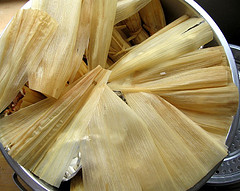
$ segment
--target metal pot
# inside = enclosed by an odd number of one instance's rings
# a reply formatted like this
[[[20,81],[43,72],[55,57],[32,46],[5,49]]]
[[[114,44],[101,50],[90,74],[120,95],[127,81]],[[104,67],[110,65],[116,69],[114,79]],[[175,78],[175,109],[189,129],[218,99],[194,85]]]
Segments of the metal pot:
[[[211,18],[195,1],[191,0],[161,0],[166,17],[168,23],[172,21],[185,14],[194,17],[202,17],[208,22],[212,29],[214,33],[214,40],[205,46],[211,46],[222,45],[224,48],[232,73],[233,80],[239,90],[239,83],[238,74],[235,62],[232,53],[228,44],[225,38],[219,28]],[[63,190],[62,186],[58,189],[53,187],[42,181],[27,170],[14,161],[7,153],[3,147],[0,143],[0,148],[4,156],[10,165],[19,177],[34,190]],[[230,146],[233,140],[238,124],[238,117],[234,117],[226,142],[226,146]],[[207,182],[209,178],[213,175],[216,170],[221,163],[219,163],[216,167],[209,172],[201,181],[189,190],[197,190]],[[239,108],[236,115],[239,116]]]

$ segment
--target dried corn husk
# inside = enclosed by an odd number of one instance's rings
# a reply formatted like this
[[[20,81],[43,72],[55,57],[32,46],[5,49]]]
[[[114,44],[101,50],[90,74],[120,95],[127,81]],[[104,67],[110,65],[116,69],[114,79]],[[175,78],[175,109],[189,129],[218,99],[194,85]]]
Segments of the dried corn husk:
[[[146,31],[142,28],[141,17],[140,19],[139,13],[135,13],[135,14],[122,21],[123,24],[125,24],[129,32],[130,33],[126,35],[131,37],[128,38],[133,42],[133,44],[139,44],[148,38],[149,36]]]
[[[216,46],[218,47],[213,47],[201,49],[191,52],[176,58],[177,59],[170,60],[166,62],[162,62],[158,64],[147,70],[138,72],[139,73],[135,74],[134,79],[133,78],[134,83],[139,83],[165,78],[178,73],[188,70],[203,68],[219,65],[227,66],[228,64],[227,60],[226,55],[222,46]]]
[[[115,14],[116,14],[117,0],[96,0],[93,7],[93,11],[91,27],[90,41],[87,53],[88,63],[88,67],[90,71],[94,68],[99,65],[103,67],[104,68],[106,68],[106,65],[109,48],[110,46],[112,33],[114,24]]]
[[[125,41],[117,29],[114,27],[112,35],[112,38],[110,46],[109,53],[108,53],[111,60],[115,62],[120,59],[123,55],[127,53],[131,46],[128,42]],[[109,64],[110,66],[113,64]]]
[[[70,187],[70,191],[84,191],[84,188],[83,181],[82,177],[80,173],[78,173],[72,180],[71,178]]]
[[[29,72],[35,71],[35,70],[43,56],[44,52],[55,32],[57,28],[57,24],[49,15],[44,12],[30,9],[31,10],[20,10],[13,19],[2,36],[0,40],[0,72],[1,70],[0,79],[0,112],[2,112],[12,101],[17,95],[20,90],[24,85],[27,81],[27,79]]]
[[[32,9],[38,9],[43,10],[50,14],[54,18],[56,19],[59,24],[59,27],[45,55],[38,68],[36,73],[32,73],[32,74],[29,78],[29,87],[44,94],[57,98],[60,96],[67,82],[73,74],[73,73],[77,71],[77,67],[80,63],[77,62],[84,52],[87,47],[89,38],[89,30],[86,30],[86,32],[82,32],[82,30],[88,29],[89,23],[84,22],[90,20],[91,14],[89,13],[84,15],[80,13],[83,11],[83,5],[85,4],[92,5],[90,1],[83,3],[83,0],[75,0],[67,1],[63,0],[55,1],[51,1],[45,0],[41,1],[37,0],[33,0],[32,5]],[[86,18],[81,18],[81,16],[88,17]],[[77,32],[81,31],[81,33]]]
[[[233,83],[226,86],[222,87],[213,86],[213,88],[200,89],[184,91],[175,91],[167,93],[160,93],[161,96],[168,101],[179,108],[194,111],[221,115],[222,114],[233,116],[236,112],[238,105],[238,90],[236,86]]]
[[[161,98],[153,94],[143,93],[129,93],[125,95],[127,102],[130,106],[145,122],[164,161],[173,179],[175,184],[177,184],[178,188],[177,190],[188,190],[201,180],[211,169],[227,155],[227,149],[216,141],[197,125],[176,108]]]
[[[85,75],[85,73],[86,75],[88,71],[88,67],[84,61],[82,60],[79,68],[76,74],[75,73],[75,77],[73,81],[75,81],[79,79]]]
[[[152,0],[118,0],[117,5],[116,15],[115,20],[115,24],[118,23],[123,20],[135,14],[136,13],[150,2]]]
[[[192,111],[188,110],[180,109],[181,111],[196,123],[205,130],[213,137],[217,140],[224,145],[226,140],[227,135],[230,128],[233,120],[233,116],[228,114],[229,113],[219,114],[215,114],[205,113],[197,111]]]
[[[54,186],[59,187],[63,177],[70,164],[72,159],[76,157],[79,153],[80,141],[86,133],[86,129],[88,124],[97,105],[100,97],[104,89],[103,84],[106,84],[109,76],[110,71],[102,70],[96,77],[94,82],[91,86],[79,101],[82,102],[81,107],[78,111],[73,118],[67,125],[61,134],[60,133],[55,142],[45,155],[41,160],[37,159],[38,162],[32,167],[32,171],[38,176],[42,179]]]
[[[20,100],[22,100],[21,107],[22,108],[23,108],[38,102],[46,98],[43,94],[40,93],[30,89],[30,88],[25,85],[23,88],[24,97]]]
[[[107,87],[106,87],[101,97],[98,105],[88,126],[88,137],[82,141],[81,148],[82,157],[83,175],[84,188],[87,190],[154,190],[158,189],[163,190],[173,190],[177,189],[164,165],[151,136],[147,129],[146,124],[135,113],[132,109],[114,93]]]
[[[160,0],[151,0],[151,2],[149,3],[143,8],[139,11],[140,16],[143,21],[144,25],[143,25],[146,30],[152,35],[164,27],[165,27],[166,24],[165,17],[162,6]]]
[[[190,18],[171,29],[161,34],[161,30],[159,31],[160,35],[157,33],[148,39],[147,42],[141,44],[135,48],[130,51],[118,61],[116,63],[112,69],[112,73],[109,80],[112,81],[121,78],[134,72],[138,70],[142,70],[153,66],[157,63],[166,61],[177,57],[188,52],[198,49],[199,47],[212,40],[213,36],[210,26],[203,20],[198,18]]]

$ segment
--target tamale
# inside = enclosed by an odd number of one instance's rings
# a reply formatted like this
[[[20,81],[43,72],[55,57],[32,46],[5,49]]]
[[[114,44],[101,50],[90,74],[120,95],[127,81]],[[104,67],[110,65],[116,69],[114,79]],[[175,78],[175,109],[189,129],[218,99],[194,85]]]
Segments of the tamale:
[[[31,168],[32,172],[50,184],[59,187],[65,173],[69,166],[72,159],[78,155],[79,151],[80,144],[80,140],[85,136],[86,132],[87,126],[98,103],[100,97],[104,89],[103,85],[107,83],[110,71],[102,70],[95,79],[95,82],[79,101],[83,103],[81,107],[72,119],[67,125],[63,131],[57,138],[55,142],[45,155],[41,160],[37,159],[35,160],[39,161]]]
[[[106,64],[108,55],[109,48],[110,46],[115,17],[117,4],[117,0],[95,0],[92,11],[93,11],[92,16],[91,30],[89,46],[87,50],[88,67],[90,71],[91,70],[95,68],[95,67],[99,65],[103,67],[104,68],[106,68]]]
[[[158,33],[148,38],[147,42],[141,44],[134,48],[125,55],[118,61],[116,63],[112,69],[111,67],[112,72],[109,80],[112,81],[121,78],[134,72],[138,70],[141,70],[149,68],[153,66],[157,63],[169,60],[177,57],[181,55],[192,51],[197,49],[208,42],[212,40],[213,36],[210,26],[206,22],[201,19],[197,18],[190,18],[171,29],[161,34],[161,30],[159,31],[160,35],[157,35]]]
[[[118,0],[117,5],[115,21],[115,24],[118,23],[123,20],[135,14],[136,13],[150,2],[152,0]]]
[[[152,35],[161,29],[166,25],[165,17],[164,13],[160,0],[151,0],[151,2],[149,3],[139,11],[140,16],[143,21],[143,27]]]
[[[60,96],[63,89],[65,85],[75,71],[76,72],[77,68],[76,63],[77,65],[81,64],[73,59],[79,60],[78,57],[81,57],[87,47],[89,38],[89,32],[83,32],[79,33],[78,31],[88,28],[88,23],[82,22],[90,20],[87,18],[79,18],[82,16],[83,6],[84,4],[82,0],[73,0],[69,1],[61,0],[55,1],[41,0],[43,1],[36,0],[32,0],[32,9],[39,9],[45,11],[51,15],[59,24],[57,32],[49,46],[45,55],[35,73],[32,73],[29,78],[29,87],[34,90],[38,91],[46,95],[56,98]],[[85,14],[84,17],[90,17],[92,14]],[[84,3],[91,5],[89,1]],[[81,44],[76,44],[81,42]]]
[[[83,140],[80,147],[81,149],[83,176],[84,188],[87,190],[177,190],[177,188],[169,174],[148,130],[146,125],[138,115],[122,100],[112,91],[106,86],[98,105],[89,124],[87,137]]]
[[[154,80],[168,77],[175,74],[188,70],[203,68],[219,65],[227,66],[228,62],[227,61],[226,55],[222,46],[216,46],[218,47],[213,47],[201,49],[191,52],[166,62],[162,62],[157,64],[151,68],[147,69],[149,70],[140,71],[134,75],[134,80],[133,78],[134,83],[140,83]]]
[[[124,94],[127,102],[132,109],[144,120],[165,163],[173,179],[175,184],[177,184],[178,188],[177,190],[188,190],[196,184],[219,162],[227,155],[227,150],[224,146],[213,139],[202,129],[176,108],[161,98],[153,94],[145,93],[130,93]]]
[[[127,53],[127,52],[131,46],[128,42],[125,41],[117,29],[114,27],[112,35],[112,38],[110,46],[109,53],[108,53],[111,60],[115,62],[120,59],[123,55]],[[112,65],[111,63],[110,65]]]
[[[129,32],[130,33],[126,36],[131,36],[128,38],[130,38],[134,45],[135,44],[139,44],[148,38],[149,36],[145,30],[142,27],[141,19],[140,18],[139,13],[135,13],[135,14],[128,18],[122,21],[123,24],[125,24]]]
[[[30,10],[19,10],[15,17],[12,20],[6,30],[1,37],[0,42],[0,91],[0,112],[2,112],[12,101],[17,95],[20,90],[24,85],[27,81],[28,76],[30,72],[34,72],[36,68],[40,62],[44,54],[44,51],[49,44],[57,28],[57,23],[46,13],[42,11],[34,10],[28,9]]]

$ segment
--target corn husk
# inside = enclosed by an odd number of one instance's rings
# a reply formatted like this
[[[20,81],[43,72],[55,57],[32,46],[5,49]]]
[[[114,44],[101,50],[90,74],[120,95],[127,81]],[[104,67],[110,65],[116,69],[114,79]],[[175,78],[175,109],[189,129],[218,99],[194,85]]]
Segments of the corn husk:
[[[56,19],[59,24],[58,29],[47,51],[36,72],[31,74],[29,78],[29,87],[46,95],[51,96],[55,98],[59,98],[67,82],[76,70],[80,63],[78,63],[79,57],[81,58],[84,52],[88,45],[89,37],[89,30],[86,30],[86,32],[82,32],[82,31],[88,28],[89,23],[83,22],[84,21],[88,21],[91,17],[90,13],[83,15],[81,13],[83,10],[83,6],[84,4],[82,0],[71,0],[71,2],[63,0],[57,1],[51,1],[45,0],[41,1],[37,0],[33,0],[32,5],[32,9],[38,9],[43,10],[50,14],[54,18]],[[92,0],[84,3],[88,4],[90,7]],[[81,18],[81,16],[88,17],[86,18]],[[80,33],[77,31],[81,31]]]
[[[30,88],[25,85],[23,88],[24,97],[20,100],[22,100],[21,107],[22,108],[23,108],[38,102],[46,98],[46,96],[44,96],[44,95],[40,93],[30,89]]]
[[[86,63],[82,60],[79,68],[77,72],[74,76],[74,80],[72,81],[75,81],[79,79],[85,75],[85,73],[86,75],[88,71],[88,67]]]
[[[212,86],[214,87],[212,88],[200,89],[184,91],[175,91],[167,93],[160,93],[161,96],[168,101],[179,108],[180,108],[193,111],[222,115],[228,115],[233,116],[236,112],[238,105],[238,91],[236,85],[232,83],[228,85],[223,87]]]
[[[179,73],[165,78],[144,83],[138,84],[133,84],[131,79],[126,79],[122,84],[117,82],[118,83],[110,83],[109,86],[114,90],[129,92],[139,92],[139,91],[159,93],[160,94],[165,92],[169,92],[183,90],[191,90],[205,88],[210,88],[226,86],[231,81],[232,81],[230,72],[230,68],[225,66],[217,66],[213,67],[199,69],[191,70]]]
[[[143,8],[139,11],[140,16],[143,21],[144,24],[143,25],[146,30],[152,35],[154,34],[161,29],[166,25],[165,17],[162,6],[160,0],[151,0],[151,2],[149,3]]]
[[[165,78],[178,73],[188,70],[204,68],[214,66],[220,65],[227,66],[228,64],[227,60],[226,55],[222,46],[216,46],[218,47],[213,47],[201,49],[188,53],[177,58],[166,62],[162,62],[145,71],[141,71],[135,74],[133,79],[134,83],[139,83],[160,79]]]
[[[225,144],[227,135],[230,128],[233,120],[233,116],[228,114],[229,113],[221,114],[203,113],[204,112],[192,111],[183,109],[179,109],[192,120],[205,130],[208,134],[217,140],[224,145]]]
[[[123,24],[125,24],[128,30],[129,34],[126,35],[131,37],[128,38],[134,43],[132,44],[139,44],[148,38],[149,36],[146,31],[142,28],[141,17],[140,19],[139,13],[135,13],[135,14],[128,18],[122,21]]]
[[[118,0],[117,5],[116,15],[115,20],[115,24],[120,22],[120,21],[124,20],[129,17],[135,14],[136,13],[150,2],[152,0]]]
[[[63,131],[58,137],[53,145],[41,160],[37,159],[38,162],[32,167],[32,172],[42,179],[54,186],[59,187],[63,177],[70,164],[72,159],[78,156],[80,144],[80,140],[83,138],[86,133],[86,129],[89,122],[95,109],[101,95],[104,89],[103,84],[106,84],[109,76],[110,71],[102,70],[95,79],[94,83],[78,102],[82,102],[81,107],[70,122],[67,125]]]
[[[172,180],[158,151],[148,130],[146,125],[127,104],[123,101],[113,92],[107,87],[106,87],[101,97],[98,105],[88,126],[88,136],[82,141],[81,145],[83,176],[84,188],[87,190],[168,190],[177,190],[176,186]]]
[[[84,188],[83,181],[82,177],[80,173],[78,173],[72,180],[71,178],[70,187],[70,191],[84,191]]]
[[[89,46],[87,52],[88,66],[89,70],[91,70],[99,65],[103,67],[104,68],[106,68],[106,64],[108,55],[109,47],[110,47],[111,39],[116,11],[117,4],[117,0],[96,0],[93,7],[93,13],[92,17],[91,30]]]
[[[146,42],[142,43],[138,46],[130,51],[116,63],[112,69],[112,73],[109,80],[113,81],[117,79],[122,78],[136,71],[145,69],[150,68],[157,63],[166,61],[175,58],[179,56],[197,49],[201,46],[208,42],[212,40],[213,36],[210,26],[206,22],[201,19],[197,18],[190,18],[164,33],[162,33],[160,29],[160,35],[157,33],[149,38]]]
[[[55,32],[57,28],[57,24],[49,15],[44,12],[35,10],[20,10],[13,19],[2,36],[0,40],[0,72],[1,70],[0,79],[0,112],[2,112],[12,101],[17,95],[20,90],[24,85],[27,81],[28,75],[29,73],[34,71],[38,65],[44,54],[44,51],[48,45]]]
[[[109,51],[109,56],[113,62],[115,62],[121,58],[121,57],[127,53],[131,46],[128,42],[125,41],[117,29],[114,27],[112,35],[112,38]],[[111,63],[107,65],[110,65],[111,67],[112,63]]]
[[[153,94],[143,93],[130,93],[124,94],[127,102],[134,111],[144,120],[165,163],[174,181],[177,186],[177,190],[188,190],[201,180],[211,169],[227,155],[227,149],[221,144],[216,141],[203,130],[175,107],[167,102],[163,99]]]

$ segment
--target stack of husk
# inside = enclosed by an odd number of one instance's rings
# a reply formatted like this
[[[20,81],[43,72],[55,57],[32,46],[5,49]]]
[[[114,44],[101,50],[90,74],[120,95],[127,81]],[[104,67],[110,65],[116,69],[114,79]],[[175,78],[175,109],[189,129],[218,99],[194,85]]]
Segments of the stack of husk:
[[[188,190],[196,184],[227,156],[226,137],[238,107],[238,89],[233,82],[229,65],[222,46],[209,47],[204,46],[213,39],[213,33],[209,25],[201,18],[191,18],[185,15],[166,25],[163,9],[159,0],[94,0],[48,1],[33,0],[33,9],[19,11],[5,31],[0,40],[0,56],[1,84],[0,105],[2,111],[12,102],[20,90],[23,94],[18,103],[20,109],[0,119],[0,140],[11,157],[38,177],[54,187],[59,187],[73,159],[81,155],[82,170],[71,180],[71,191],[95,190],[147,190],[151,191],[160,190],[168,191],[179,190]]]

